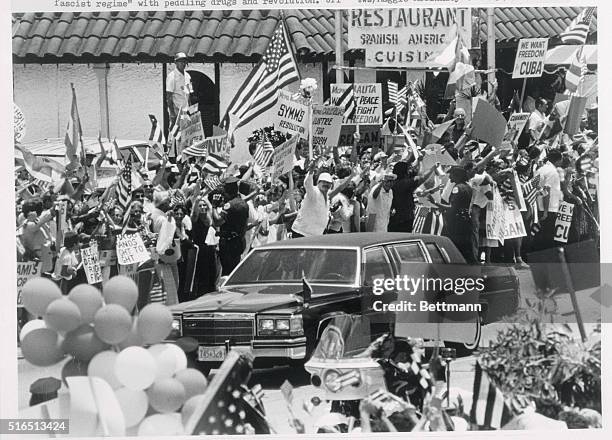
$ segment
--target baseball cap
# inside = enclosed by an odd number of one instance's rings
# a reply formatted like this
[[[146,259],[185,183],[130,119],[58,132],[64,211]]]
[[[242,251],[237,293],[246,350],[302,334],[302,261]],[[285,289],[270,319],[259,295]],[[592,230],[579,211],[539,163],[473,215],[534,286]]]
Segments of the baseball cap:
[[[185,62],[188,58],[186,54],[182,52],[179,52],[175,55],[174,60],[174,61],[185,60]]]
[[[318,182],[322,182],[333,183],[333,181],[332,177],[329,173],[325,172],[324,172],[320,174],[318,178]]]

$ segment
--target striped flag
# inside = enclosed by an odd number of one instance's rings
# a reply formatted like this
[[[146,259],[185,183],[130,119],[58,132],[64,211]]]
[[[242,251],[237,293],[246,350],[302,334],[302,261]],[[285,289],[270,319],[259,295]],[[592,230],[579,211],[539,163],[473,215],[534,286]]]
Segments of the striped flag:
[[[278,24],[276,30],[261,59],[251,72],[234,97],[227,110],[223,119],[228,124],[230,137],[234,130],[246,124],[267,110],[273,107],[277,100],[277,91],[288,84],[300,79],[297,63],[291,48],[291,44],[285,27],[284,20],[281,19]]]
[[[208,155],[204,164],[203,169],[209,174],[218,176],[221,175],[228,166],[228,165],[221,156],[212,153]]]
[[[426,220],[430,210],[429,208],[422,206],[417,206],[416,209],[414,218],[413,223],[413,233],[423,233]]]
[[[218,176],[211,176],[203,179],[203,183],[211,192],[215,190],[223,184]]]
[[[183,156],[187,156],[202,157],[206,156],[208,151],[205,145],[206,145],[206,140],[203,141],[195,144],[194,144],[184,149],[181,153]]]
[[[155,116],[149,113],[149,117],[152,125],[149,138],[149,142],[151,146],[158,145],[163,148],[165,144],[165,139],[161,125],[158,122]]]
[[[125,213],[130,204],[132,188],[132,162],[130,157],[127,162],[123,169],[118,182],[116,189],[116,203]]]
[[[499,429],[511,420],[513,415],[509,406],[505,401],[503,394],[495,385],[484,371],[478,362],[476,362],[473,392],[473,401],[470,416],[471,422],[479,426],[489,427]]]
[[[591,21],[595,11],[595,7],[590,7],[581,11],[581,13],[573,20],[565,31],[561,35],[561,39],[564,44],[585,44],[590,26]]]
[[[539,192],[540,175],[536,175],[535,177],[524,184],[522,188],[525,201],[526,204],[530,206],[534,206],[536,202],[538,192]]]
[[[66,168],[75,169],[79,167],[80,163],[85,163],[85,156],[82,143],[82,129],[79,116],[75,89],[73,84],[71,84],[72,94],[72,100],[70,113],[64,141],[66,148],[66,157],[69,163]]]
[[[40,157],[35,155],[23,147],[15,145],[20,152],[21,151],[25,167],[29,174],[40,181],[48,182],[50,183],[58,180],[64,174],[65,168],[62,164],[52,159],[45,157]]]
[[[254,152],[253,157],[257,165],[261,168],[265,168],[269,165],[272,158],[274,152],[274,148],[267,138],[264,133],[264,137],[261,142],[259,142]]]
[[[575,93],[577,89],[587,72],[587,64],[586,57],[584,53],[584,47],[580,46],[575,52],[574,56],[565,76],[565,87],[569,93]]]
[[[398,84],[394,82],[390,81],[388,81],[388,90],[389,102],[395,106],[396,107],[398,106],[399,102],[399,97]]]
[[[355,98],[354,89],[351,83],[347,88],[342,94],[337,101],[336,105],[344,108],[344,121],[350,120],[354,117],[357,107]]]

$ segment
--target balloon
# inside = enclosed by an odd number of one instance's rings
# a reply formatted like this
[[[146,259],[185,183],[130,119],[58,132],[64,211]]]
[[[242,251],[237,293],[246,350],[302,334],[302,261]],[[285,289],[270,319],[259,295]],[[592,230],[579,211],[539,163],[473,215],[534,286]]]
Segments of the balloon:
[[[182,408],[181,412],[181,416],[183,425],[186,425],[190,417],[192,416],[196,409],[203,400],[205,395],[199,394],[193,396],[186,401]]]
[[[140,425],[138,431],[138,436],[150,437],[184,435],[184,429],[181,422],[181,417],[179,413],[172,413],[170,414],[154,414],[144,419]]]
[[[108,304],[97,311],[94,318],[94,326],[96,334],[101,340],[109,344],[116,344],[126,339],[129,335],[132,325],[132,318],[125,308],[117,304]]]
[[[55,330],[47,328],[39,328],[31,330],[27,333],[21,342],[21,347],[22,353],[26,360],[32,364],[38,366],[50,366],[58,363],[64,358],[64,354],[61,348],[61,340],[58,334]]]
[[[68,298],[77,305],[81,313],[81,319],[82,323],[92,323],[96,312],[102,307],[103,303],[101,292],[96,288],[87,284],[81,284],[74,287],[69,293]]]
[[[63,297],[50,303],[44,316],[44,319],[48,327],[56,330],[60,332],[69,332],[80,326],[81,322],[81,314],[78,306],[66,297]]]
[[[115,374],[120,383],[126,387],[135,390],[142,390],[148,388],[154,382],[156,374],[156,364],[152,355],[145,348],[132,346],[124,349],[119,353],[115,362]]]
[[[124,415],[127,428],[135,426],[145,417],[149,405],[148,396],[144,391],[133,390],[123,387],[114,391]]]
[[[172,314],[167,306],[156,303],[145,306],[140,312],[138,322],[138,332],[145,344],[154,344],[160,342],[169,335],[172,329]]]
[[[152,346],[148,349],[155,359],[157,366],[157,371],[156,380],[172,377],[176,372],[185,369],[187,366],[187,359],[185,354],[181,348],[173,344],[157,344]]]
[[[131,329],[126,339],[118,344],[119,348],[122,349],[126,348],[130,346],[141,346],[144,344],[142,339],[138,333],[137,329],[137,325],[138,317],[134,317]]]
[[[130,313],[131,313],[135,306],[138,298],[138,288],[135,282],[130,277],[119,275],[108,280],[103,287],[103,294],[106,304],[118,304],[122,306]]]
[[[106,350],[109,346],[99,339],[96,335],[92,326],[88,324],[82,324],[80,327],[66,334],[66,337],[62,345],[64,352],[68,354],[72,354],[75,358],[85,361],[88,361],[99,352]]]
[[[147,391],[149,399],[150,406],[157,411],[161,413],[167,413],[177,411],[185,402],[185,398],[186,394],[184,386],[178,380],[171,378],[156,380],[153,384]]]
[[[41,328],[46,328],[46,323],[41,319],[34,319],[29,321],[22,327],[20,332],[19,339],[21,342],[25,338],[26,334],[33,330]]]
[[[93,377],[98,377],[106,381],[110,386],[114,390],[121,388],[122,386],[115,374],[115,368],[114,370],[115,363],[118,353],[108,350],[99,353],[94,356],[89,363],[87,371],[87,375]]]
[[[176,373],[175,377],[178,381],[182,383],[186,391],[186,398],[188,399],[196,395],[204,393],[208,384],[208,381],[203,373],[196,369],[190,368],[186,368]]]
[[[73,358],[64,364],[61,372],[61,376],[64,383],[68,386],[66,379],[67,377],[76,376],[88,376],[88,362],[83,361]]]
[[[28,312],[36,316],[43,316],[45,313],[50,303],[57,299],[62,298],[62,293],[58,286],[52,281],[46,278],[37,277],[29,280],[25,283],[22,289],[22,298],[24,306]]]

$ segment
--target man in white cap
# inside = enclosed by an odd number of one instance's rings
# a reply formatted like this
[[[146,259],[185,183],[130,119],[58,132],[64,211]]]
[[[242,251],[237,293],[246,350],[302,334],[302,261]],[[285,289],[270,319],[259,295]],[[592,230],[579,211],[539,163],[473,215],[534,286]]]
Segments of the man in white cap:
[[[293,224],[292,229],[292,234],[293,238],[322,235],[326,229],[329,219],[329,205],[328,194],[333,185],[333,180],[331,175],[327,172],[323,172],[319,175],[316,187],[314,184],[314,178],[313,174],[315,161],[311,161],[308,167],[308,171],[304,181],[304,185],[306,193],[296,219]]]
[[[387,232],[390,217],[393,198],[393,193],[392,186],[397,177],[394,173],[388,172],[384,175],[382,182],[373,187],[368,198],[367,212],[368,214],[368,221],[367,232]]]
[[[189,106],[189,95],[193,92],[190,75],[185,70],[187,63],[187,54],[180,52],[175,55],[175,69],[168,74],[166,80],[166,97],[171,124],[175,123],[176,119],[180,112],[180,110]]]

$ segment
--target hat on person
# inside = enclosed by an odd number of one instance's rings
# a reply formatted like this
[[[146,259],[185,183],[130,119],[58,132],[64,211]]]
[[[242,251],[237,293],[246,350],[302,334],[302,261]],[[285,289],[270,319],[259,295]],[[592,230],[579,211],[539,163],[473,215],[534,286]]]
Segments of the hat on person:
[[[333,183],[333,181],[332,177],[329,173],[325,172],[324,172],[320,174],[318,178],[318,182],[322,182]]]
[[[373,160],[378,161],[376,160],[380,160],[384,158],[386,158],[389,156],[386,153],[381,151],[382,152],[379,152],[375,155]]]
[[[182,52],[179,52],[175,55],[174,60],[175,62],[181,60],[185,60],[185,62],[188,58],[186,54]]]

